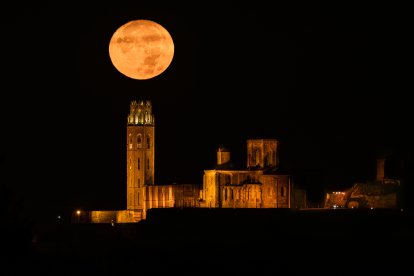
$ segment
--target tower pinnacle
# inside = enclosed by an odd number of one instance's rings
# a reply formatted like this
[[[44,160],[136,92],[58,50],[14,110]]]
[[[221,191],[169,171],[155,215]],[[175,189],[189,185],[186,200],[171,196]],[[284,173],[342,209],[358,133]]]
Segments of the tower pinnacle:
[[[128,125],[154,125],[154,117],[152,113],[152,105],[150,101],[149,100],[145,101],[145,102],[142,100],[138,102],[136,101],[132,101],[130,105],[130,112],[128,116]]]

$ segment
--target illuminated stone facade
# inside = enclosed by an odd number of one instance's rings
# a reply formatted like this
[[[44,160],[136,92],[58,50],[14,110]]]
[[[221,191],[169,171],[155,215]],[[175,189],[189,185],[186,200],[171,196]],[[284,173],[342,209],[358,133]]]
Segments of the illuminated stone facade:
[[[151,196],[153,193],[146,191],[146,187],[154,185],[154,176],[155,140],[155,121],[152,112],[152,104],[148,101],[142,101],[138,102],[134,101],[130,105],[130,112],[127,119],[127,139],[126,143],[127,151],[127,210],[132,210],[138,213],[142,213],[142,217],[145,217],[145,211],[148,204],[146,201],[152,201]]]
[[[306,202],[306,195],[303,190],[295,189],[291,175],[281,172],[278,166],[277,150],[278,148],[278,141],[274,139],[252,139],[247,141],[247,169],[235,169],[230,160],[230,153],[227,149],[220,147],[217,152],[217,166],[213,169],[204,171],[203,186],[203,206],[213,208],[305,208]],[[224,163],[222,158],[226,151],[226,162]]]
[[[248,153],[247,162],[247,168],[255,168],[255,167],[264,169],[269,168],[273,168],[278,166],[278,162],[277,155],[278,144],[277,140],[271,139],[252,139],[247,141],[247,149]]]
[[[155,185],[154,175],[155,143],[155,120],[152,110],[152,104],[148,101],[131,101],[130,110],[127,120],[126,147],[127,191],[127,203],[126,210],[114,211],[83,211],[78,217],[74,216],[75,221],[89,221],[95,223],[118,223],[137,222],[146,218],[147,210],[153,208],[179,208],[188,207],[227,208],[305,208],[306,194],[304,190],[295,189],[290,174],[282,173],[278,168],[278,160],[277,155],[278,141],[274,139],[257,139],[247,140],[247,168],[236,170],[231,167],[230,152],[222,146],[217,150],[217,166],[213,169],[204,171],[203,185],[191,184],[185,184]]]
[[[79,215],[75,214],[75,220],[80,220],[76,216],[81,216],[83,221],[90,221],[94,223],[107,223],[112,222],[117,223],[138,222],[146,217],[147,210],[153,208],[196,207],[200,206],[200,185],[186,184],[155,185],[154,174],[155,144],[155,120],[152,110],[152,104],[148,101],[132,101],[130,105],[130,110],[127,120],[126,146],[127,192],[127,203],[126,210],[104,211],[84,211]]]

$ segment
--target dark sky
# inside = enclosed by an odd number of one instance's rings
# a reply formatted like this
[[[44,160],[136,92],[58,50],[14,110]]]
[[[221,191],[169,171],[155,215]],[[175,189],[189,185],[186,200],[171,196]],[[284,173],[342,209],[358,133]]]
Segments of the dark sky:
[[[119,1],[108,4],[75,4],[66,2],[24,5],[17,3],[1,9],[2,92],[0,96],[1,112],[1,146],[0,150],[2,181],[29,209],[47,213],[63,209],[83,208],[96,209],[125,209],[126,149],[126,119],[131,100],[152,100],[156,121],[156,184],[202,183],[203,170],[211,168],[215,162],[217,146],[223,144],[232,151],[232,160],[245,167],[246,140],[252,138],[274,138],[280,140],[280,163],[294,173],[297,185],[307,189],[311,199],[320,200],[325,189],[347,188],[355,182],[375,179],[375,158],[382,155],[390,156],[390,176],[410,178],[408,167],[412,161],[411,102],[403,82],[407,74],[402,71],[402,38],[396,33],[396,8],[387,6],[298,4],[280,5],[271,1],[233,2],[196,1],[192,6],[159,1]],[[158,22],[170,32],[174,41],[175,55],[170,67],[162,74],[150,80],[133,80],[119,73],[111,63],[108,52],[108,43],[115,30],[126,22],[137,19],[146,19]]]

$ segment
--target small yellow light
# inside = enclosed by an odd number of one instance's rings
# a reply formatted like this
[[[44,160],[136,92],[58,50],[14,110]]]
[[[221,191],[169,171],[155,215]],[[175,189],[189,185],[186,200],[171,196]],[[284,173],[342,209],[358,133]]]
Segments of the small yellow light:
[[[79,210],[76,211],[77,215],[80,215],[81,211]]]

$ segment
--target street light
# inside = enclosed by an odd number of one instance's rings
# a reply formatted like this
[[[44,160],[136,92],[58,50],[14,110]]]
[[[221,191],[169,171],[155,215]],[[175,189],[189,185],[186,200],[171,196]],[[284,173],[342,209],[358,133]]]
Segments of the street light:
[[[80,223],[80,217],[81,211],[79,210],[76,211],[77,217],[77,222]]]

